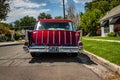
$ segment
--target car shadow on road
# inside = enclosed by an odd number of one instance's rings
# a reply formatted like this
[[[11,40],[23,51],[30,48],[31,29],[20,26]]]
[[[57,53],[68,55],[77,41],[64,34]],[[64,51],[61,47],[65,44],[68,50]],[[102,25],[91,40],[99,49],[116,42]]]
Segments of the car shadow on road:
[[[76,63],[87,64],[88,65],[97,64],[91,60],[88,56],[82,53],[80,54],[79,55],[75,57],[70,55],[64,54],[41,54],[41,56],[40,57],[32,58],[29,62],[30,64],[39,63],[49,63],[60,62],[64,62],[68,63],[72,62]]]

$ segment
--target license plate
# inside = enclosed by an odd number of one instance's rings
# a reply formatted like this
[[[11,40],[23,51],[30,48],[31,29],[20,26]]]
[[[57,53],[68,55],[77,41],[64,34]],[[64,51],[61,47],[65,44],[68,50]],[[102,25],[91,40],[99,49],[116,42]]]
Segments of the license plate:
[[[49,52],[59,52],[59,48],[57,47],[52,46],[50,47],[49,48]]]

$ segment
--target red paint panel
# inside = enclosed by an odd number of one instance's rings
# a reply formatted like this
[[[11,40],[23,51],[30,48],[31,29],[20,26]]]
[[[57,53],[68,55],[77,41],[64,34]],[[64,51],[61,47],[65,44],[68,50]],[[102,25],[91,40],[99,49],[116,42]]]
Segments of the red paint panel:
[[[33,36],[32,34],[33,42],[35,42],[36,45],[45,45],[48,46],[46,45],[51,46],[74,46],[78,45],[78,42],[80,37],[78,36],[80,36],[80,32],[71,31],[59,30],[35,30],[37,31],[33,31]]]
[[[72,32],[72,45],[76,45],[76,41],[75,34],[77,32]]]
[[[55,45],[59,45],[59,37],[60,39],[59,35],[59,31],[55,31]]]
[[[48,45],[53,46],[53,30],[49,30],[49,41]]]
[[[66,44],[63,42],[65,42],[65,38],[64,31],[60,31],[60,45],[62,46]]]
[[[32,33],[32,39],[35,44],[36,33],[34,30]]]
[[[66,31],[66,45],[70,45],[70,31]]]
[[[36,37],[37,41],[37,44],[40,45],[42,44],[42,31],[35,31],[38,33],[36,35],[39,37]]]
[[[38,42],[37,41],[39,40],[35,40],[38,38],[36,38],[37,34],[37,31],[34,31],[32,32],[32,36],[33,44],[34,42],[37,46]]]
[[[48,30],[44,30],[43,33],[43,44],[42,42],[43,45],[47,45],[48,34]]]
[[[75,35],[76,41],[76,45],[78,42],[80,37],[78,36],[80,36],[80,32],[76,32]]]

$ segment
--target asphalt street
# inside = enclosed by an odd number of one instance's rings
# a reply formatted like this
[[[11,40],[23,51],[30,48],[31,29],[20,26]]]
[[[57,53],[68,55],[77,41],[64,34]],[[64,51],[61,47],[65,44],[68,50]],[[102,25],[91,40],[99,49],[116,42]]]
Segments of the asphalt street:
[[[24,46],[22,45],[16,45],[11,46],[8,46],[0,47],[0,80],[101,80],[104,76],[105,78],[106,73],[110,74],[109,70],[108,70],[100,65],[95,63],[89,59],[90,58],[83,54],[80,54],[76,57],[69,56],[64,54],[44,54],[40,56],[42,57],[36,58],[32,58],[29,53],[25,53],[22,48]]]

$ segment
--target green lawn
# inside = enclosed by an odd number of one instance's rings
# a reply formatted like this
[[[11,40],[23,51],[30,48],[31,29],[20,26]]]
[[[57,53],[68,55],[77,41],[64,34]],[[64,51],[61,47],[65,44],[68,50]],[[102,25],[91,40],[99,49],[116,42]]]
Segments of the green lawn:
[[[120,37],[106,37],[96,36],[94,37],[84,37],[82,38],[94,39],[99,39],[112,40],[120,40]]]
[[[91,40],[87,40],[83,38],[84,49],[95,54],[96,55],[97,55],[106,59],[113,63],[120,65],[120,43],[112,42],[107,42],[99,41]]]

